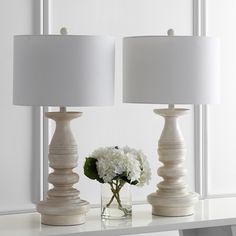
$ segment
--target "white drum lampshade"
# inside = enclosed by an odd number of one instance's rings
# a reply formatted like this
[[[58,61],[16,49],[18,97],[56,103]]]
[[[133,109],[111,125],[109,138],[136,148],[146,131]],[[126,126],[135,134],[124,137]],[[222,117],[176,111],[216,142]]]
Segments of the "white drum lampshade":
[[[128,37],[124,39],[123,54],[124,65],[123,72],[124,79],[123,84],[123,102],[134,103],[169,104],[206,104],[219,103],[220,86],[219,71],[220,66],[219,61],[219,39],[207,37],[179,36],[144,36],[142,37]]]
[[[114,38],[106,36],[46,35],[30,35],[26,36],[15,36],[14,41],[14,69],[13,92],[13,103],[17,105],[42,106],[60,106],[60,112],[46,112],[45,116],[56,121],[56,128],[49,147],[49,157],[50,167],[55,170],[49,175],[48,180],[54,187],[48,191],[47,198],[37,204],[37,210],[41,215],[41,223],[49,225],[75,225],[85,223],[85,218],[89,208],[89,202],[80,198],[80,192],[72,186],[78,182],[80,176],[72,170],[77,166],[78,155],[77,152],[77,145],[70,128],[70,121],[80,116],[82,112],[66,112],[66,106],[105,106],[113,104],[114,90]]]
[[[48,35],[28,35],[26,36],[15,36],[14,41],[14,78],[13,103],[17,105],[52,106],[95,106],[112,105],[114,93],[114,38],[107,36]]]
[[[158,170],[158,175],[164,179],[157,186],[157,190],[146,198],[152,206],[152,212],[155,215],[168,216],[184,216],[194,214],[194,206],[198,199],[198,194],[189,191],[184,181],[184,177],[186,173],[184,166],[184,158],[186,150],[184,140],[178,124],[178,117],[186,113],[188,109],[175,108],[174,104],[206,104],[219,103],[220,95],[220,65],[219,40],[214,38],[205,37],[183,36],[173,36],[173,30],[168,30],[168,36],[150,36],[130,37],[124,38],[123,45],[123,101],[126,103],[169,104],[169,108],[165,109],[155,109],[154,112],[165,118],[165,125],[158,143],[158,149],[159,159],[163,164]]]

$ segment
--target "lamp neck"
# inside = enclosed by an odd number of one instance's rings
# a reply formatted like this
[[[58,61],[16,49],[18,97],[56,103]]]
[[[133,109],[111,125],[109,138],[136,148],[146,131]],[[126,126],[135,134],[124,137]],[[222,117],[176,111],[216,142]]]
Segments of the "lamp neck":
[[[175,109],[175,105],[173,104],[169,104],[168,107],[169,109],[174,110]]]
[[[60,107],[60,112],[66,112],[66,107]]]

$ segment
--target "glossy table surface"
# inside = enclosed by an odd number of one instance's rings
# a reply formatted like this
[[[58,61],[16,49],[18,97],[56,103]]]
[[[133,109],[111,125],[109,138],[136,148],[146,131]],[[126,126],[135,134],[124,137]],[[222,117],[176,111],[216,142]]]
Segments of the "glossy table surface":
[[[113,236],[118,235],[124,235],[156,232],[178,230],[221,226],[228,225],[236,225],[236,198],[220,198],[216,199],[200,200],[196,207],[194,215],[185,217],[163,217],[153,216],[151,213],[151,205],[137,205],[133,206],[133,215],[131,219],[121,220],[108,220],[102,221],[100,218],[100,209],[96,208],[91,209],[87,215],[87,221],[85,224],[76,226],[48,226],[40,224],[40,215],[36,213],[21,214],[0,216],[0,235],[9,236],[24,236],[53,235],[79,235],[77,236],[90,235],[102,236],[111,235]]]

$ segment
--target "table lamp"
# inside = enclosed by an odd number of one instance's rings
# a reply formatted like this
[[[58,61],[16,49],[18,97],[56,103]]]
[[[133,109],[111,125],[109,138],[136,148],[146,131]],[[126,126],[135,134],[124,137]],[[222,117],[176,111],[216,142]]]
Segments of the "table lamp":
[[[60,107],[60,112],[48,112],[44,115],[56,122],[56,128],[49,147],[49,158],[50,166],[54,171],[49,175],[48,180],[54,187],[48,191],[47,198],[37,204],[37,210],[41,215],[41,223],[51,225],[74,225],[84,223],[86,214],[89,208],[89,204],[87,201],[80,199],[79,191],[71,186],[79,181],[79,176],[71,170],[77,166],[78,153],[77,155],[77,145],[70,128],[70,121],[80,116],[82,112],[66,112],[66,106],[105,106],[113,104],[114,69],[114,38],[107,36],[57,35],[26,35],[26,36],[14,36],[14,70],[13,93],[13,103],[17,105],[40,106],[56,106]]]
[[[210,104],[219,102],[219,43],[218,39],[208,37],[190,36],[175,36],[172,29],[168,31],[168,36],[148,36],[128,37],[124,38],[123,53],[123,101],[126,103],[169,104],[168,109],[155,109],[154,112],[165,118],[165,124],[158,143],[158,148],[159,160],[164,164],[158,170],[158,175],[162,177],[163,181],[158,184],[156,192],[148,195],[147,200],[152,206],[152,212],[154,215],[167,216],[183,216],[193,214],[194,205],[198,200],[198,194],[193,192],[189,192],[183,177],[186,175],[186,170],[183,166],[186,152],[185,143],[178,124],[178,117],[187,114],[189,109],[175,108],[174,104]]]

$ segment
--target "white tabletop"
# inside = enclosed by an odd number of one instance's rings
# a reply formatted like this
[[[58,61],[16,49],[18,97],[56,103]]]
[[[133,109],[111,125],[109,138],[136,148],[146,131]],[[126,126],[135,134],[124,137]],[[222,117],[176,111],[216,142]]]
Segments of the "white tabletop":
[[[137,205],[133,206],[133,215],[131,219],[121,220],[111,220],[101,221],[100,216],[100,209],[97,208],[91,209],[87,215],[87,221],[85,224],[76,226],[48,226],[40,224],[40,215],[37,213],[21,214],[0,216],[0,235],[9,236],[26,236],[59,235],[75,235],[82,236],[86,235],[89,236],[93,235],[100,236],[113,235],[111,236],[155,232],[175,230],[211,227],[227,225],[236,225],[236,198],[221,198],[217,199],[201,200],[196,206],[195,215],[184,217],[164,217],[152,216],[151,211],[151,205]]]

